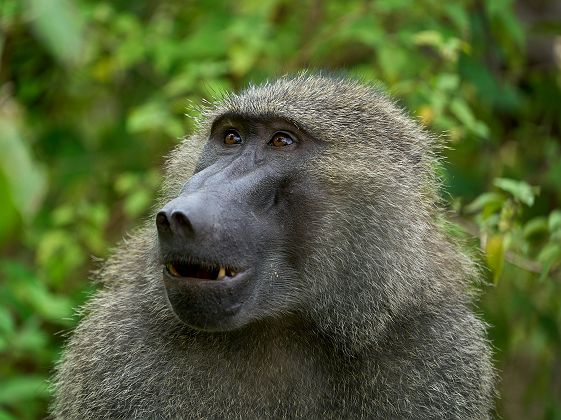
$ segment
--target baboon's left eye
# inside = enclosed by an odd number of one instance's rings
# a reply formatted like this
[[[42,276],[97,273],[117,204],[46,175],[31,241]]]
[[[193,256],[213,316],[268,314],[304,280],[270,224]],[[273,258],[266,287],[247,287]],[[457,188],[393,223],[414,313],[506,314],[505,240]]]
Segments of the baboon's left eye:
[[[224,143],[228,145],[232,145],[241,144],[242,140],[240,134],[236,131],[232,129],[231,129],[227,131],[226,132],[224,136]]]
[[[291,136],[286,133],[282,132],[278,132],[280,133],[275,133],[275,134],[272,139],[267,144],[276,147],[282,147],[290,145],[294,143],[294,141]]]

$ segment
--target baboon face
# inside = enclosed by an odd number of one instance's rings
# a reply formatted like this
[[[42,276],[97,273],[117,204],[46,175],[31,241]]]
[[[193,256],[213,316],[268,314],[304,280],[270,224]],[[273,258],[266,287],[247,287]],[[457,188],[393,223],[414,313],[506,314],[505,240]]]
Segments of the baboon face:
[[[301,130],[294,124],[284,119],[271,117],[251,117],[234,113],[227,113],[216,118],[212,124],[209,137],[193,175],[186,183],[177,197],[166,204],[157,215],[156,219],[165,290],[171,308],[179,319],[194,328],[210,331],[222,331],[238,328],[264,316],[278,314],[298,304],[297,273],[306,253],[304,245],[319,215],[317,204],[321,199],[322,191],[307,172],[310,162],[326,147],[324,143]]]

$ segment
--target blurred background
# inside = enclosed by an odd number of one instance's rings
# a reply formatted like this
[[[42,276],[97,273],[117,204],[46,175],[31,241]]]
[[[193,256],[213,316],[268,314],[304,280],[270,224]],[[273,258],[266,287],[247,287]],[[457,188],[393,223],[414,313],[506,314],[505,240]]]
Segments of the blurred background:
[[[441,171],[444,182],[442,196],[452,222],[450,234],[463,238],[479,259],[485,275],[476,309],[491,326],[489,332],[501,378],[496,417],[508,419],[561,419],[561,1],[461,0],[298,1],[288,0],[191,1],[0,0],[0,419],[32,419],[45,417],[49,397],[48,380],[65,338],[79,319],[73,312],[97,287],[88,277],[125,233],[146,217],[159,184],[163,157],[194,125],[184,113],[195,114],[194,108],[217,94],[304,68],[333,70],[378,83],[414,116],[448,143]]]

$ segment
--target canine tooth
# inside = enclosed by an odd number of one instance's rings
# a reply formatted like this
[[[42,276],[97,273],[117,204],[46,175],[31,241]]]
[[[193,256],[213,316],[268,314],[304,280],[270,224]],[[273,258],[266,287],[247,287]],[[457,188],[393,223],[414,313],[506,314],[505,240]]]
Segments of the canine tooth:
[[[226,272],[225,268],[221,266],[218,274],[218,279],[225,277],[226,273]]]

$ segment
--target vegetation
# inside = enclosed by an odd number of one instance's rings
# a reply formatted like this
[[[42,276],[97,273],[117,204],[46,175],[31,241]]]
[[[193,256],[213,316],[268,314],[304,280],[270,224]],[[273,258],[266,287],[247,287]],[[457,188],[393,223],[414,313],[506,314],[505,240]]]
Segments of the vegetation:
[[[500,377],[497,413],[504,418],[561,419],[561,143],[561,59],[558,40],[561,33],[561,16],[554,15],[553,1],[528,2],[467,0],[406,0],[350,1],[240,0],[236,2],[45,0],[3,0],[0,4],[0,244],[0,419],[44,417],[49,398],[47,381],[66,334],[78,321],[72,310],[83,303],[97,286],[88,280],[89,274],[122,236],[148,214],[159,181],[162,158],[194,124],[183,114],[196,115],[197,105],[223,92],[304,68],[336,71],[378,83],[424,124],[447,140],[444,163],[439,169],[444,180],[442,195],[451,217],[450,233],[463,238],[480,260],[486,279],[478,302],[481,314],[491,325],[490,333]]]

